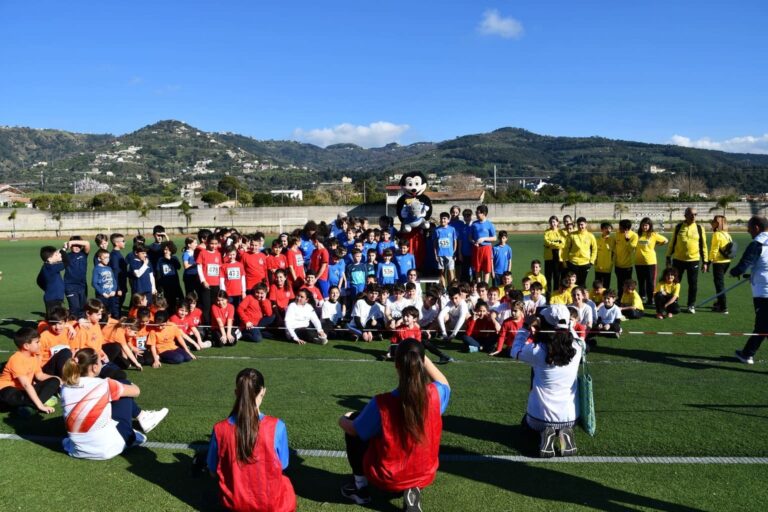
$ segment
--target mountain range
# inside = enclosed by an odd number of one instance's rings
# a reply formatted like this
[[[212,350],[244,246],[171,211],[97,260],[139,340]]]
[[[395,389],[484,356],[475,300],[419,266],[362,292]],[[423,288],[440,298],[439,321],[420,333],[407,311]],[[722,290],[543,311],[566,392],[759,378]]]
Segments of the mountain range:
[[[20,184],[25,190],[71,191],[74,182],[86,176],[119,190],[142,193],[162,189],[170,195],[182,185],[199,180],[205,189],[226,175],[239,177],[250,188],[257,190],[266,186],[307,188],[312,183],[339,181],[342,176],[380,180],[391,173],[414,170],[441,175],[465,173],[484,178],[492,177],[494,166],[501,177],[522,176],[547,178],[563,186],[594,193],[591,189],[610,180],[620,184],[631,178],[642,186],[659,177],[649,172],[651,165],[666,170],[666,174],[688,174],[702,180],[708,187],[729,186],[746,193],[768,191],[768,155],[740,154],[594,137],[561,137],[541,135],[519,128],[503,128],[487,133],[462,136],[443,142],[422,142],[408,145],[390,144],[383,147],[366,149],[353,144],[337,144],[323,148],[295,141],[259,140],[233,133],[207,132],[176,120],[165,120],[124,135],[74,133],[58,130],[0,126],[0,182]]]

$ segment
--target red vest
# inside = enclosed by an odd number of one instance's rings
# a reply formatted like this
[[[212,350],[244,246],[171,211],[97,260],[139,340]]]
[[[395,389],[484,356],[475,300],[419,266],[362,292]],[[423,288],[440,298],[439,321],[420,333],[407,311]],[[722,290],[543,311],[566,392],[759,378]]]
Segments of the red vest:
[[[248,464],[240,464],[237,459],[236,432],[235,425],[230,424],[228,419],[219,422],[213,427],[218,445],[218,461],[217,472],[222,504],[229,510],[255,512],[279,512],[296,510],[296,497],[290,480],[282,474],[281,464],[274,449],[274,436],[277,418],[264,415],[260,422],[258,435],[254,450],[256,462]]]
[[[428,402],[424,424],[424,439],[420,444],[408,439],[402,442],[403,433],[400,427],[403,423],[403,416],[400,404],[400,398],[390,393],[382,394],[375,397],[381,416],[382,435],[370,440],[364,458],[364,473],[370,483],[381,489],[391,492],[398,492],[413,487],[425,488],[434,480],[439,464],[438,456],[442,429],[442,420],[440,412],[440,400],[436,385],[430,384],[427,389]]]

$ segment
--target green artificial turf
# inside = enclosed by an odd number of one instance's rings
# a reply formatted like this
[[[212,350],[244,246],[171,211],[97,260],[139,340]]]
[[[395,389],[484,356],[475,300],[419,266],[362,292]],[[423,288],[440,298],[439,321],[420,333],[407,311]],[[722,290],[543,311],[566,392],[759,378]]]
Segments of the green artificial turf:
[[[745,342],[744,337],[625,335],[619,340],[602,339],[590,356],[599,431],[594,439],[577,430],[579,454],[591,456],[768,456],[768,402],[765,391],[767,372],[762,359],[753,366],[740,365],[731,354]],[[268,392],[262,409],[286,420],[291,448],[343,450],[343,439],[335,421],[343,411],[360,409],[372,395],[396,386],[394,365],[376,360],[386,345],[382,342],[367,344],[333,340],[326,346],[303,346],[268,340],[258,344],[239,343],[235,348],[210,349],[198,354],[200,360],[179,366],[128,372],[131,379],[143,389],[139,402],[146,409],[168,407],[171,413],[149,436],[152,442],[206,443],[213,423],[226,416],[232,406],[234,374],[246,365],[256,367],[265,374]],[[766,501],[767,465],[552,464],[548,463],[472,462],[443,462],[437,480],[424,494],[425,510],[562,510],[586,507],[607,510],[759,510]],[[191,450],[137,449],[108,462],[74,461],[55,449],[28,441],[0,440],[0,499],[6,510],[76,509],[163,510],[209,509],[215,505],[215,486],[207,479],[192,479],[189,469]],[[461,362],[442,367],[452,386],[451,404],[445,416],[441,454],[532,454],[532,440],[523,438],[519,424],[525,408],[531,370],[523,364],[479,354],[458,354],[459,342],[446,349]],[[34,283],[40,263],[37,253],[43,241],[0,242],[0,318],[0,360],[6,359],[13,347],[8,337],[25,321],[39,318],[43,296]],[[348,470],[345,459],[293,457],[290,474],[299,495],[299,510],[347,510],[336,492]],[[625,330],[718,331],[750,331],[754,317],[748,284],[729,293],[730,316],[699,310],[696,315],[683,314],[663,322],[651,317],[624,323]],[[0,413],[0,432],[60,436],[65,432],[59,410],[54,415],[24,419]],[[532,258],[540,258],[540,235],[514,235],[510,242],[514,251],[513,272],[519,277]],[[400,501],[377,494],[376,510],[394,510]],[[713,294],[712,275],[701,275],[699,299]],[[748,243],[746,235],[735,236],[742,248]]]

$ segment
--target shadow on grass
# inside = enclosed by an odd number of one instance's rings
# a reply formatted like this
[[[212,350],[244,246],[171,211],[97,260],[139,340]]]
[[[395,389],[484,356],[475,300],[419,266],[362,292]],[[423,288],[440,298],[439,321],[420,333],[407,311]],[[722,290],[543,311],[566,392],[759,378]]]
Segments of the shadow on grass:
[[[689,359],[700,357],[693,354],[680,354],[660,352],[655,350],[633,349],[610,346],[603,344],[599,344],[590,351],[590,353],[612,355],[645,362],[663,364],[693,370],[701,370],[714,369],[746,373],[754,375],[768,375],[768,373],[736,366],[723,365],[719,363],[733,363],[738,361],[733,357],[721,356],[715,358],[709,358],[713,363],[708,363],[704,361],[693,361]],[[713,364],[715,362],[719,364]]]
[[[127,451],[122,455],[130,464],[128,471],[141,478],[151,485],[157,486],[194,509],[199,510],[222,510],[218,500],[218,491],[215,481],[206,475],[193,477],[191,472],[192,464],[192,455],[188,453],[178,452],[174,454],[174,461],[166,463],[158,461],[156,452],[146,448],[138,447]]]
[[[368,403],[372,398],[371,396],[367,395],[333,395],[333,397],[337,399],[337,403],[346,409],[350,411],[361,411]]]
[[[440,471],[459,476],[485,484],[493,485],[502,489],[548,502],[553,501],[607,511],[623,511],[633,508],[640,508],[671,512],[694,512],[698,509],[613,488],[592,480],[562,472],[543,464],[532,464],[501,461],[484,463],[448,462],[441,463]]]
[[[18,411],[14,410],[9,412],[5,411],[4,423],[13,429],[14,433],[25,439],[38,445],[43,446],[54,451],[63,452],[60,440],[63,436],[65,428],[62,416],[51,418],[33,411],[32,416],[26,417],[22,416]]]
[[[721,404],[720,404],[684,404],[685,406],[703,410],[719,412],[749,417],[768,419],[768,415],[764,414],[755,414],[747,412],[744,412],[745,410],[760,409],[768,410],[768,404],[764,405]]]
[[[371,356],[374,358],[378,358],[386,353],[388,346],[380,345],[380,348],[364,348],[355,344],[340,344],[332,346],[334,349],[347,351],[351,352],[355,352]],[[365,343],[366,346],[374,347],[376,345]]]
[[[443,430],[479,440],[498,443],[518,452],[522,455],[529,456],[537,456],[538,436],[529,429],[524,427],[520,424],[511,425],[461,416],[447,415],[443,417]],[[441,449],[441,453],[449,454],[460,453],[467,453],[461,450],[457,452],[448,446],[446,450]]]
[[[3,319],[0,323],[0,336],[4,336],[12,340],[17,330],[22,327],[29,327],[36,328],[38,323],[21,319],[17,319]]]

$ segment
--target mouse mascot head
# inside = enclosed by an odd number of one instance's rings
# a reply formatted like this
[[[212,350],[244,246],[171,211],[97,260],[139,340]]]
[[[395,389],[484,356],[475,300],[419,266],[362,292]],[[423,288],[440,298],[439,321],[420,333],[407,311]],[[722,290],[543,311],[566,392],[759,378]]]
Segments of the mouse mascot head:
[[[432,214],[432,206],[431,201],[428,196],[424,195],[427,187],[427,180],[423,173],[416,171],[404,173],[399,183],[403,193],[398,200],[396,208],[398,217],[401,222],[401,227],[406,233],[418,228],[429,229],[430,225],[429,220]]]

